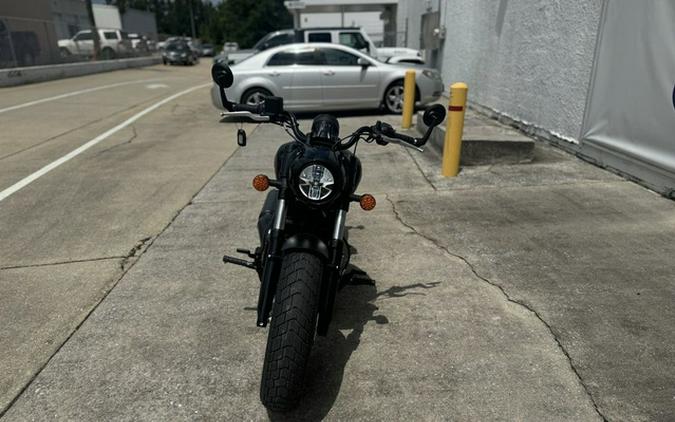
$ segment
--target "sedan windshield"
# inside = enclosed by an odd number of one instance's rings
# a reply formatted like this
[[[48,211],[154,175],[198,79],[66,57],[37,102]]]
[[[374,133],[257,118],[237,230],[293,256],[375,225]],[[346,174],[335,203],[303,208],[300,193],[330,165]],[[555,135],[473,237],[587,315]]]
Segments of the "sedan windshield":
[[[187,45],[183,44],[171,44],[165,48],[169,51],[183,51],[188,49]]]

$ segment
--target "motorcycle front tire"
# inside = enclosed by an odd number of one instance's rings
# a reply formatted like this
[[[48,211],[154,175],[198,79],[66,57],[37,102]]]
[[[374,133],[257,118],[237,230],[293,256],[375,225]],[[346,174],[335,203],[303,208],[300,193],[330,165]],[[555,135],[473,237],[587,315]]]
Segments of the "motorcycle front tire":
[[[277,286],[275,301],[273,307],[262,374],[260,395],[263,405],[273,412],[286,412],[296,407],[301,396],[305,373],[315,334],[321,278],[323,271],[323,262],[315,255],[308,252],[292,252],[284,256]]]

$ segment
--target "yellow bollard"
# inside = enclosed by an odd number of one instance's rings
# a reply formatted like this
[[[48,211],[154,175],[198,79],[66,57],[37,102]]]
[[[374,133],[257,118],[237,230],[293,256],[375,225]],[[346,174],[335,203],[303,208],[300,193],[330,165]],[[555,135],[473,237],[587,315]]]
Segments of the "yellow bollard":
[[[442,174],[446,177],[455,177],[459,172],[461,149],[461,144],[463,132],[468,89],[468,86],[464,83],[456,83],[450,86],[449,116],[448,116],[444,146],[442,166]]]
[[[403,103],[402,126],[403,129],[409,129],[412,125],[412,118],[414,109],[415,101],[415,70],[407,70],[405,75],[404,84]]]

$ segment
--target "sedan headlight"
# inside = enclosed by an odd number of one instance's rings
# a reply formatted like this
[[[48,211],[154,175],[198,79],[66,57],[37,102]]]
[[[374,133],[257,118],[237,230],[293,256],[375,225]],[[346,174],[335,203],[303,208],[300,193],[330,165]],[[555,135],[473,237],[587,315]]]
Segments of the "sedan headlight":
[[[332,188],[335,182],[332,173],[324,166],[317,164],[313,164],[304,168],[299,175],[299,189],[302,194],[310,200],[319,201],[325,199],[333,192]]]

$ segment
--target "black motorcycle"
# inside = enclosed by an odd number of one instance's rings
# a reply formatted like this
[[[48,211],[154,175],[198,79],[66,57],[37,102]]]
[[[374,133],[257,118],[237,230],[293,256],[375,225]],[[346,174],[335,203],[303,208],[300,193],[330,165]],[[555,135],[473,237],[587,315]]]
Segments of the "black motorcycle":
[[[363,210],[372,210],[377,203],[371,194],[356,195],[356,190],[361,178],[361,162],[351,150],[360,140],[381,145],[397,143],[419,149],[427,142],[433,128],[445,119],[445,108],[439,104],[426,109],[423,119],[429,129],[422,138],[415,138],[396,132],[391,125],[378,121],[374,126],[363,126],[347,137],[340,138],[338,121],[333,115],[322,114],[315,117],[309,134],[303,134],[294,114],[283,110],[283,98],[271,96],[258,105],[240,104],[228,101],[224,90],[233,84],[234,77],[228,65],[217,63],[212,67],[212,77],[218,86],[227,119],[272,123],[284,127],[294,140],[279,147],[275,159],[275,180],[263,175],[254,176],[253,187],[260,192],[271,187],[276,188],[268,194],[258,220],[260,246],[253,252],[241,249],[236,251],[248,255],[252,262],[224,255],[223,262],[240,265],[257,270],[261,282],[257,308],[257,327],[270,325],[261,381],[261,401],[271,411],[288,411],[296,406],[300,398],[305,370],[315,335],[325,336],[330,323],[336,294],[340,286],[346,283],[352,274],[349,270],[350,248],[345,227],[346,217],[351,202],[358,202]],[[239,146],[246,146],[246,133],[240,128],[237,138]]]

